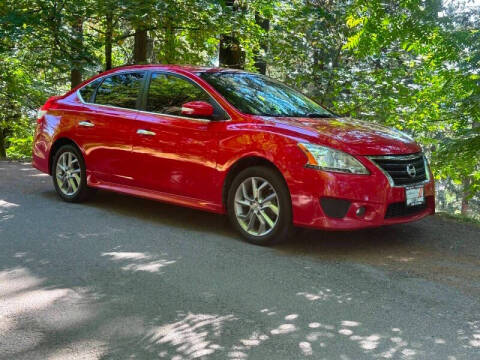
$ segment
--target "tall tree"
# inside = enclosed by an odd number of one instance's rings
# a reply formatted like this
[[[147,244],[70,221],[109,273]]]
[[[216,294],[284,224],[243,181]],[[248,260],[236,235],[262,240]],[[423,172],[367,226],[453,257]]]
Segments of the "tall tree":
[[[267,70],[267,60],[266,56],[268,49],[268,41],[264,37],[266,37],[268,33],[270,25],[269,19],[264,17],[258,10],[255,14],[255,21],[258,26],[262,29],[262,38],[260,41],[260,47],[257,51],[257,53],[255,56],[255,63],[254,65],[258,72],[265,75]]]
[[[70,73],[70,80],[71,88],[74,88],[82,82],[82,70],[83,40],[83,19],[79,16],[72,25],[71,51],[72,63]]]
[[[135,64],[142,64],[147,62],[147,57],[148,35],[148,31],[144,28],[139,26],[139,27],[135,29],[134,42],[134,56],[133,56]]]
[[[108,70],[112,68],[112,60],[113,38],[114,24],[113,9],[108,9],[105,14],[105,53],[104,51],[105,59],[105,70]]]

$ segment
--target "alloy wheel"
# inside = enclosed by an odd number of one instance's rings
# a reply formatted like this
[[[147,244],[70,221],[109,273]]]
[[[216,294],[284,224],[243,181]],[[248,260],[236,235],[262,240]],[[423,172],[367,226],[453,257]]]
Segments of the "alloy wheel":
[[[57,161],[56,168],[56,174],[55,174],[58,187],[63,194],[69,196],[73,196],[79,191],[81,183],[81,170],[79,161],[76,155],[72,152],[66,151],[60,155]]]
[[[235,214],[238,222],[245,232],[253,236],[263,236],[268,234],[274,229],[278,222],[280,209],[278,196],[276,191],[272,185],[266,180],[260,177],[247,177],[238,187],[235,194]]]

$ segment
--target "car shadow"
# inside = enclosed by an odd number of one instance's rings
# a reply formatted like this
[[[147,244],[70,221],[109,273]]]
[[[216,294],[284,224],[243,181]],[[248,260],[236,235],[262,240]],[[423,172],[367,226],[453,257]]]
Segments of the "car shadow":
[[[160,225],[165,225],[179,228],[216,234],[230,237],[240,240],[241,238],[230,226],[228,219],[225,215],[217,214],[189,208],[147,199],[106,191],[98,191],[92,198],[85,202],[80,204],[66,204],[68,205],[95,208],[119,215],[124,217],[133,218],[150,223]],[[57,201],[61,203],[62,201],[54,191],[46,191],[41,193],[41,196],[52,201]]]
[[[472,238],[471,231],[479,231],[453,222],[449,222],[435,216],[413,223],[394,225],[354,231],[327,231],[297,228],[287,242],[272,247],[280,255],[298,257],[313,257],[323,261],[346,261],[356,263],[374,265],[386,265],[407,268],[427,259],[441,261],[443,255],[447,254],[462,262],[469,262],[469,249],[458,249],[458,237],[464,232],[464,239]],[[227,238],[239,242],[243,241],[242,237],[232,228],[226,216],[141,198],[99,190],[93,198],[83,204],[66,204],[74,209],[93,208],[151,224],[158,226],[167,226],[194,232],[200,232],[217,236],[223,240]],[[45,191],[40,193],[42,197],[57,202],[61,206],[65,206],[54,191]],[[431,231],[443,225],[445,231]]]
[[[422,230],[422,224],[412,224],[408,225],[397,225],[378,228],[348,231],[327,231],[308,229],[302,229],[298,228],[288,243],[278,245],[276,248],[281,251],[289,253],[304,254],[325,258],[348,258],[352,257],[356,254],[374,250],[378,253],[395,249],[406,248],[410,249],[418,244],[417,236],[421,236]],[[416,236],[412,236],[414,232]]]
[[[403,247],[408,248],[418,242],[418,238],[422,233],[422,223],[416,223],[353,231],[326,231],[303,228],[295,228],[294,232],[285,243],[275,246],[281,252],[300,255],[304,254],[336,258],[343,256],[350,256],[355,253],[373,250],[389,249]],[[171,226],[196,231],[208,232],[241,240],[241,236],[233,230],[226,215],[222,215],[156,201],[105,191],[98,191],[92,198],[82,204],[67,204],[70,205],[100,209],[130,218],[134,218],[151,223]],[[64,204],[53,190],[40,193],[44,198]]]

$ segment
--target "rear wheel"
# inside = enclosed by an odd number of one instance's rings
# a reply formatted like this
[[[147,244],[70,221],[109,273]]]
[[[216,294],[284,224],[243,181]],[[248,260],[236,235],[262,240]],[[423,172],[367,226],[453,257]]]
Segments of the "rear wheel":
[[[88,187],[87,188],[86,173],[86,169],[83,157],[79,150],[74,145],[63,145],[57,152],[54,157],[52,172],[54,185],[58,194],[64,201],[71,202],[80,202],[85,200],[93,194],[94,190]]]
[[[233,225],[249,242],[259,245],[269,245],[280,242],[286,239],[292,227],[291,222],[291,203],[288,189],[283,179],[278,172],[267,167],[258,166],[245,169],[239,173],[233,181],[228,194],[227,205],[229,217]]]

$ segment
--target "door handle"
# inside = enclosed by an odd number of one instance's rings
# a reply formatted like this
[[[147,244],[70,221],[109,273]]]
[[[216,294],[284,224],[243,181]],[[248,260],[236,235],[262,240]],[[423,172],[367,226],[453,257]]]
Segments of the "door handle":
[[[96,126],[92,123],[88,121],[82,121],[78,123],[79,126],[88,127],[92,127]]]
[[[153,136],[157,134],[154,132],[143,129],[138,129],[137,132],[137,134],[144,135]]]

